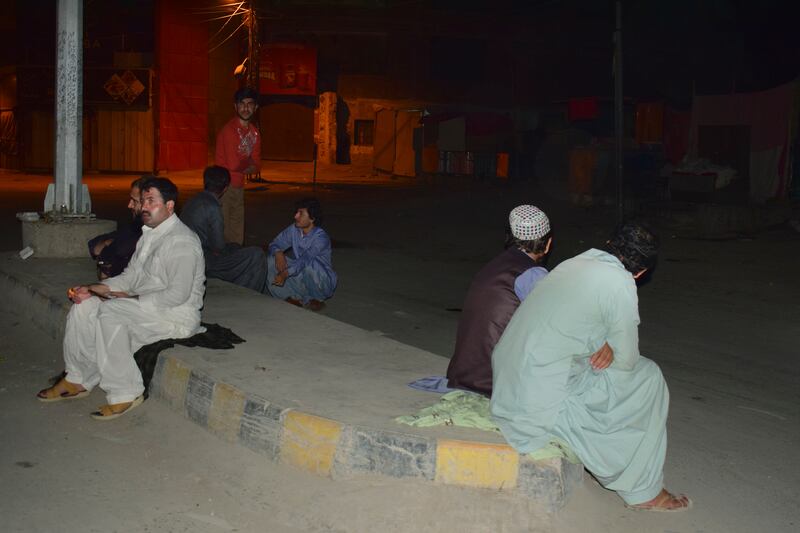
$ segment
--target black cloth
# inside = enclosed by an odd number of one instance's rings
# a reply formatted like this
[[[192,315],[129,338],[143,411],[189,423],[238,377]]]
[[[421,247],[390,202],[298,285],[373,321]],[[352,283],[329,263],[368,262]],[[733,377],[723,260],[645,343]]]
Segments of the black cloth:
[[[520,303],[514,289],[514,284],[517,277],[537,263],[526,254],[515,248],[509,248],[484,266],[475,277],[467,293],[458,327],[455,349],[448,367],[447,375],[449,387],[467,389],[491,396],[492,388],[492,376],[491,355],[504,330]]]
[[[116,231],[100,235],[92,239],[88,243],[89,253],[96,261],[99,269],[108,277],[113,277],[121,274],[128,264],[135,251],[137,243],[142,233],[142,221],[140,215],[133,219],[131,223],[123,226]],[[103,248],[100,254],[95,256],[93,252],[97,244],[108,239],[112,239],[111,243]]]
[[[189,347],[201,347],[213,349],[232,349],[236,345],[246,341],[228,329],[217,324],[202,323],[206,331],[184,339],[166,339],[141,347],[133,356],[141,372],[145,390],[144,394],[145,398],[149,397],[149,388],[156,366],[159,355],[163,350],[174,347],[176,344]]]

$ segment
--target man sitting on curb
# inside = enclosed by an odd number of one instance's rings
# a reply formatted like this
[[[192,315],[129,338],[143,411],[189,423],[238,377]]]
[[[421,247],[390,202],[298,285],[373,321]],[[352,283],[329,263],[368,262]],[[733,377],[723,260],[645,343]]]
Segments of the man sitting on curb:
[[[520,453],[529,453],[546,446],[554,437],[565,441],[603,486],[618,493],[629,507],[640,510],[679,511],[690,507],[691,501],[684,496],[674,496],[663,488],[663,467],[666,451],[666,426],[669,398],[666,384],[658,366],[640,355],[638,343],[639,316],[636,281],[655,265],[658,249],[658,238],[640,223],[625,223],[617,229],[603,251],[592,249],[562,263],[543,279],[515,313],[494,350],[492,360],[494,377],[491,413],[507,441]],[[612,365],[600,372],[590,364],[590,355],[605,342],[615,351]]]
[[[506,250],[482,268],[473,280],[466,296],[459,322],[455,348],[447,371],[448,387],[465,389],[492,396],[492,374],[491,357],[492,351],[516,309],[536,285],[548,272],[541,264],[548,254],[552,244],[552,234],[549,219],[540,209],[531,205],[520,205],[512,210],[509,215],[510,235],[507,240]],[[606,368],[614,356],[605,344],[595,356],[593,363],[599,368]]]
[[[337,283],[337,276],[332,267],[330,237],[320,226],[322,222],[322,208],[317,198],[306,198],[296,203],[295,223],[283,230],[268,246],[268,284],[265,290],[274,297],[283,299],[297,306],[306,306],[312,310],[319,310],[324,306],[323,301],[333,296]]]
[[[109,420],[128,412],[142,402],[144,389],[141,374],[132,355],[142,346],[162,339],[190,337],[200,330],[200,310],[203,304],[205,276],[202,249],[197,235],[182,223],[174,213],[178,190],[172,182],[164,178],[150,178],[141,184],[143,232],[131,261],[123,273],[99,283],[74,287],[67,292],[74,304],[67,317],[63,347],[66,375],[54,385],[39,392],[38,397],[43,403],[85,397],[97,384],[105,391],[108,403],[92,414],[94,419]]]
[[[205,169],[203,176],[204,182],[204,190],[193,197],[184,205],[180,218],[183,222],[198,235],[203,249],[207,277],[221,279],[260,292],[264,290],[267,273],[267,265],[265,253],[260,247],[243,247],[235,243],[226,243],[224,237],[224,225],[220,199],[230,185],[230,174],[226,168],[219,166],[212,166]]]
[[[131,183],[128,206],[131,211],[132,219],[130,224],[124,225],[115,231],[110,233],[99,235],[88,242],[88,246],[91,257],[97,262],[98,272],[98,279],[101,280],[118,275],[126,268],[134,252],[138,241],[142,233],[141,204],[141,193],[140,186],[142,182],[153,176],[142,176]]]

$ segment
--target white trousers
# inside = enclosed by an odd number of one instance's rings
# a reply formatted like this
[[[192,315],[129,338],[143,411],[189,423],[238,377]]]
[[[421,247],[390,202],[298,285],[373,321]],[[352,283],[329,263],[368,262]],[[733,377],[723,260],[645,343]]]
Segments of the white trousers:
[[[78,304],[73,305],[67,317],[63,347],[67,381],[81,385],[89,391],[98,385],[106,392],[107,402],[113,404],[132,401],[144,392],[142,377],[133,356],[138,349],[145,345],[174,336],[175,325],[161,320],[150,311],[143,310],[136,299],[126,298],[103,300],[97,297],[92,297]]]

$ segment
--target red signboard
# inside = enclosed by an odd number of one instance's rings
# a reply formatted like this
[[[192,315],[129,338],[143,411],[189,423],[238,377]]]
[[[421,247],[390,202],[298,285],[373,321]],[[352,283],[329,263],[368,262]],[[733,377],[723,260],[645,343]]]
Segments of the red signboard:
[[[261,52],[261,62],[259,72],[260,81],[259,86],[260,93],[265,94],[292,95],[316,95],[317,61],[317,52],[315,48],[299,44],[276,44],[262,45]]]

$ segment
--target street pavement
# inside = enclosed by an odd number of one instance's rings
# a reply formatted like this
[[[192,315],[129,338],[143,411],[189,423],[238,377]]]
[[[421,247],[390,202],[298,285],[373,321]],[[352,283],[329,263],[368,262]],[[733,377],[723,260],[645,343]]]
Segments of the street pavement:
[[[800,482],[800,360],[797,355],[800,278],[797,274],[799,234],[786,226],[723,242],[679,239],[664,222],[661,232],[664,245],[660,264],[650,282],[640,289],[641,350],[661,366],[671,390],[669,445],[665,475],[668,488],[692,496],[696,508],[679,516],[625,512],[617,498],[588,479],[557,518],[534,522],[541,531],[631,531],[707,532],[796,531],[800,520],[794,494]],[[317,518],[309,518],[308,503],[299,494],[275,505],[293,516],[280,523],[285,516],[264,502],[277,501],[260,479],[275,479],[282,495],[291,493],[290,481],[302,473],[263,463],[257,468],[279,469],[276,479],[246,463],[248,454],[232,454],[229,447],[202,455],[220,441],[153,405],[109,430],[96,429],[75,404],[48,406],[50,414],[30,398],[57,363],[58,347],[13,324],[12,310],[4,310],[0,395],[3,408],[0,478],[4,479],[0,516],[22,516],[11,531],[39,531],[41,527],[26,528],[38,514],[48,527],[61,515],[98,524],[97,531],[112,530],[98,517],[104,513],[119,521],[119,530],[179,531],[212,531],[185,512],[219,518],[210,506],[191,512],[188,506],[208,490],[247,509],[226,509],[225,522],[241,531],[352,531],[439,531],[467,528],[475,515],[462,511],[458,521],[426,521],[427,514],[443,511],[412,500],[395,499],[415,519],[388,522],[366,512],[361,523],[347,522],[340,509],[353,503],[324,497],[325,490],[340,491],[324,479],[313,493],[329,505],[313,505]],[[599,246],[614,223],[614,213],[602,208],[575,209],[543,196],[531,186],[448,182],[419,187],[368,186],[328,183],[313,190],[324,201],[341,285],[323,314],[448,358],[463,294],[476,270],[501,249],[504,217],[518,203],[535,203],[550,214],[555,232],[555,247],[550,266],[591,246]],[[307,184],[254,184],[247,195],[248,241],[262,245],[290,221],[292,201],[313,192]],[[146,449],[168,443],[186,457],[163,456],[158,471],[147,472],[143,461],[116,463],[113,438],[127,438]],[[5,225],[14,224],[12,210],[25,210],[38,192],[11,187],[0,179],[0,214]],[[122,204],[129,177],[104,177],[96,182],[110,185],[96,197],[106,216],[124,217],[124,209],[113,205],[117,196]],[[378,506],[397,497],[391,489],[355,482],[351,494]],[[155,504],[174,501],[180,511],[170,511],[177,522],[173,528],[157,526]],[[191,464],[214,468],[223,480],[236,480],[234,488],[206,477],[191,485]],[[158,474],[178,477],[178,481],[147,485]],[[515,523],[515,512],[509,512],[494,531]],[[13,230],[2,237],[4,249],[14,249]],[[90,456],[110,461],[92,473]],[[144,489],[132,492],[124,480],[135,479]],[[23,476],[39,473],[26,488]],[[92,485],[106,471],[105,485]],[[168,474],[173,463],[184,475]],[[458,501],[468,501],[472,492],[464,491]],[[256,486],[238,486],[240,480],[251,480]],[[121,428],[142,429],[138,437]],[[248,520],[230,521],[238,513]]]

